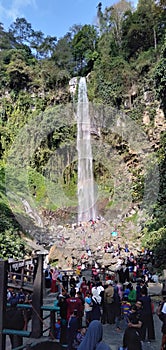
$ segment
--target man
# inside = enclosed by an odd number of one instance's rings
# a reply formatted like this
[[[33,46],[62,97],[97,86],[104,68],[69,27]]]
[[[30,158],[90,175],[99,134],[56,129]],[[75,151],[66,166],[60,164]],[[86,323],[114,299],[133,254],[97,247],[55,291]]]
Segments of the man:
[[[158,308],[157,310],[157,314],[159,318],[162,322],[162,327],[161,329],[162,335],[161,350],[162,350],[166,349],[166,298],[164,295],[163,300],[164,301],[160,303]]]
[[[67,273],[66,271],[62,277],[62,283],[64,288],[68,293],[68,284],[69,278],[67,274]]]
[[[154,322],[153,318],[152,309],[151,298],[147,295],[146,290],[147,289],[142,289],[141,291],[141,295],[139,300],[142,301],[142,321],[143,319],[142,333],[143,341],[145,341],[147,336],[147,339],[148,341],[155,340],[155,335]]]
[[[138,314],[136,305],[133,305],[132,304],[130,313],[128,317],[128,325],[124,333],[123,340],[123,347],[129,350],[140,350],[142,349],[140,333],[139,334],[139,330],[142,326],[142,323],[140,319],[139,318],[139,314]]]
[[[73,290],[71,290],[70,295],[70,297],[66,299],[67,305],[67,321],[69,321],[71,315],[73,314],[74,310],[77,310],[77,316],[79,324],[80,327],[82,323],[82,318],[83,306],[81,301],[80,298],[79,298],[75,296],[75,291]]]
[[[112,280],[108,280],[107,283],[108,287],[104,290],[104,311],[106,314],[106,322],[113,324],[115,322],[114,317],[113,303],[114,299],[113,300],[114,293],[114,289],[112,284],[113,284]]]

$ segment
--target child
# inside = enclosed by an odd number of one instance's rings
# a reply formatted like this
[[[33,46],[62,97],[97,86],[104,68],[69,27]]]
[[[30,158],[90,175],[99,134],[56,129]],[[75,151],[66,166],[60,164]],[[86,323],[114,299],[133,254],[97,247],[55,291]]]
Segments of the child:
[[[86,333],[86,328],[84,327],[79,330],[78,331],[76,335],[76,337],[73,344],[73,349],[77,349],[80,344],[84,338]]]
[[[85,308],[84,308],[86,319],[86,325],[88,326],[91,321],[91,317],[92,305],[92,299],[89,291],[86,292],[85,303]]]
[[[122,301],[121,304],[121,312],[125,322],[125,327],[127,327],[128,323],[128,317],[130,313],[131,305],[129,301],[128,302],[128,297],[126,296],[124,296]]]
[[[76,335],[78,331],[78,325],[77,310],[74,310],[70,317],[68,322],[67,333],[67,340],[68,348],[66,349],[71,350],[73,349],[74,338],[75,340],[76,336]]]

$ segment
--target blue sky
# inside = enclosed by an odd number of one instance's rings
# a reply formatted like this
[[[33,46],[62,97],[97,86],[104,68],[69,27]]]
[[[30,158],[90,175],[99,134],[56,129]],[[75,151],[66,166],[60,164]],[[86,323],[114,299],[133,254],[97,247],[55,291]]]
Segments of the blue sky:
[[[46,35],[56,36],[58,38],[64,36],[72,25],[77,24],[96,24],[96,15],[97,11],[96,7],[100,1],[94,0],[0,0],[0,22],[4,24],[4,28],[7,30],[11,23],[18,17],[25,17],[27,21],[31,23],[33,30],[40,30]],[[106,6],[109,6],[118,1],[115,0],[102,0],[102,10],[104,10]],[[132,3],[136,4],[138,0],[133,0]]]

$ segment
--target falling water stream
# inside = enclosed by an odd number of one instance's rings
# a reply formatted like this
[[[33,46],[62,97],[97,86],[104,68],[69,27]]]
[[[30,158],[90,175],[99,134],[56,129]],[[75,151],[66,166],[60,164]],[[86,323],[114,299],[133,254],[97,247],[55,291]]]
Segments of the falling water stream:
[[[78,193],[78,222],[87,221],[96,218],[95,201],[94,181],[93,172],[93,161],[91,143],[90,122],[89,107],[89,103],[87,93],[86,78],[82,77],[79,82],[78,93],[77,119],[77,141],[78,163],[78,185],[77,189]]]

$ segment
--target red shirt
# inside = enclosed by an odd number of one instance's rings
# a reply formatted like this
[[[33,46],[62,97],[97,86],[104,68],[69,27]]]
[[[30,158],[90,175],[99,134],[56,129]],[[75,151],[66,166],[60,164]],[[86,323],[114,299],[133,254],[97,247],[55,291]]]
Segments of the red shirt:
[[[87,284],[84,282],[82,282],[80,288],[80,289],[83,294],[85,299],[86,294],[88,287],[87,289]]]
[[[68,321],[71,315],[74,311],[75,310],[77,310],[77,315],[78,317],[82,317],[82,310],[83,308],[81,300],[77,297],[71,297],[66,300],[67,304],[67,319]]]

